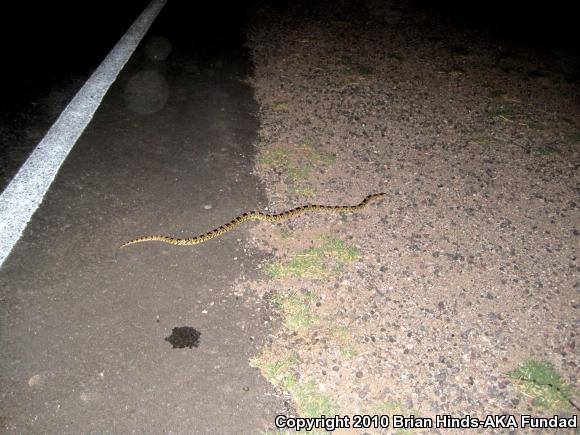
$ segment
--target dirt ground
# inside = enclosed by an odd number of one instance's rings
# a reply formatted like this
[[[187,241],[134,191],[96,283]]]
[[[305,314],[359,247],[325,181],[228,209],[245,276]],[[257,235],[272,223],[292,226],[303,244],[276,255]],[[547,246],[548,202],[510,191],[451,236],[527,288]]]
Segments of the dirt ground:
[[[303,204],[354,205],[373,192],[387,193],[358,213],[302,216],[271,227],[265,222],[251,227],[253,248],[272,253],[261,280],[237,283],[238,294],[258,294],[270,302],[287,326],[271,337],[269,346],[251,362],[293,400],[300,415],[323,411],[343,414],[411,414],[429,417],[440,414],[485,416],[491,414],[571,415],[578,412],[564,404],[558,409],[542,408],[506,374],[530,360],[550,363],[570,386],[578,385],[577,333],[579,326],[578,208],[580,123],[579,90],[574,74],[574,54],[565,49],[551,50],[490,36],[484,32],[456,27],[447,19],[404,8],[403,4],[363,9],[307,7],[298,2],[285,10],[261,9],[247,32],[256,70],[253,82],[260,107],[260,144],[255,172],[266,188],[271,210],[278,212]],[[322,264],[299,266],[299,257],[316,257]]]

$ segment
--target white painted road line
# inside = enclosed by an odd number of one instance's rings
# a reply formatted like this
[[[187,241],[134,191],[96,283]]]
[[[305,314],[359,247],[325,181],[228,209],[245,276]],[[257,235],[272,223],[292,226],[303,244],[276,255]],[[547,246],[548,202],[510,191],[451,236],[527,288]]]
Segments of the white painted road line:
[[[167,0],[152,0],[71,101],[0,196],[0,267],[22,234],[31,217],[42,201],[44,196],[68,154],[92,118],[109,88],[134,51],[156,17],[165,4]]]

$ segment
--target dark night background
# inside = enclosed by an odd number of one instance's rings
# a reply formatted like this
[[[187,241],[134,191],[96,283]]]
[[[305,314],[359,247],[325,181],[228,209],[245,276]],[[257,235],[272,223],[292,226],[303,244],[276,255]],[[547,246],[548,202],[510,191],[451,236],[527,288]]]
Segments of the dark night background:
[[[149,2],[145,0],[118,2],[109,0],[97,2],[19,2],[3,3],[0,11],[4,61],[2,70],[0,112],[0,184],[5,185],[71,98]],[[502,40],[510,40],[532,45],[544,51],[556,46],[577,49],[575,16],[571,2],[554,2],[533,4],[521,2],[478,2],[413,0],[399,3],[411,12],[442,17],[461,27],[490,34]],[[257,0],[233,3],[227,2],[192,2],[169,0],[173,5],[170,29],[164,29],[167,34],[187,33],[192,48],[218,44],[232,32],[239,32],[240,21],[256,7],[265,5],[286,13],[292,13],[293,2],[288,0]],[[363,0],[310,1],[313,15],[319,7],[353,10],[364,15],[367,8]],[[572,81],[577,81],[579,66],[567,78]]]
[[[148,0],[137,0],[118,2],[109,0],[96,2],[5,2],[0,9],[4,60],[3,73],[10,81],[3,81],[3,95],[25,98],[27,94],[42,86],[43,81],[81,72],[98,64],[147,4]],[[531,44],[577,46],[577,23],[572,2],[505,2],[493,1],[479,2],[414,0],[409,2],[417,11],[445,16],[462,26],[477,29]],[[232,19],[237,20],[243,17],[244,13],[257,5],[270,4],[280,10],[288,10],[293,3],[288,0],[234,2],[213,2],[205,3],[168,0],[179,4],[180,14],[174,17],[175,30],[181,26],[198,28],[200,37],[216,28],[225,30]],[[365,10],[365,1],[351,0],[351,7]],[[343,5],[346,1],[313,2],[331,7],[335,4]],[[6,105],[17,103],[4,98],[3,111],[7,109]]]
[[[96,2],[5,2],[0,9],[4,60],[3,73],[12,80],[3,84],[3,92],[23,96],[31,89],[21,88],[32,86],[47,78],[75,73],[98,64],[147,4],[148,0],[137,0],[118,2],[109,0]],[[405,4],[410,4],[418,11],[445,16],[459,25],[534,44],[577,47],[577,23],[572,2],[505,2],[493,1],[479,2],[414,0]],[[293,3],[288,0],[234,2],[211,2],[207,3],[170,0],[179,4],[180,15],[175,16],[175,30],[181,26],[198,28],[200,37],[216,28],[227,29],[229,21],[242,18],[244,13],[257,5],[270,4],[281,10],[288,10]],[[365,9],[365,1],[351,0],[351,7]],[[343,5],[345,1],[317,1],[331,7],[335,4]]]
[[[108,0],[96,2],[16,2],[4,3],[0,8],[4,61],[3,73],[21,82],[35,77],[74,71],[76,65],[86,65],[100,61],[147,4],[148,0],[137,0],[118,2]],[[414,0],[406,3],[411,5],[418,11],[446,16],[457,24],[534,44],[576,46],[577,25],[573,2],[504,2],[494,1],[478,2]],[[280,10],[288,10],[293,3],[288,0],[235,2],[236,6],[226,2],[192,2],[168,0],[179,4],[180,15],[174,17],[176,29],[182,26],[194,26],[199,29],[200,36],[216,28],[225,29],[229,21],[241,18],[244,12],[258,5],[269,4]],[[351,0],[351,7],[365,10],[365,1]],[[335,4],[343,5],[345,1],[317,1],[331,8]],[[15,82],[10,88],[14,90]]]

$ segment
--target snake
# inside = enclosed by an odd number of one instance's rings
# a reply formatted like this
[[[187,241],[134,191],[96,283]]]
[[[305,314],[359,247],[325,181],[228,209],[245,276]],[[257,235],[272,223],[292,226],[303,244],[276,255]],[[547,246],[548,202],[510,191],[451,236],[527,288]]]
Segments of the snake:
[[[139,243],[153,241],[157,241],[175,245],[183,246],[200,244],[222,235],[232,230],[246,221],[256,220],[274,223],[286,220],[309,212],[330,213],[357,212],[367,206],[370,202],[379,198],[387,194],[382,192],[368,195],[359,204],[353,205],[342,205],[334,206],[314,204],[310,204],[299,206],[283,212],[272,214],[268,214],[256,211],[252,211],[241,214],[229,222],[204,234],[189,238],[177,238],[169,236],[159,235],[149,235],[136,238],[121,245],[120,248]]]

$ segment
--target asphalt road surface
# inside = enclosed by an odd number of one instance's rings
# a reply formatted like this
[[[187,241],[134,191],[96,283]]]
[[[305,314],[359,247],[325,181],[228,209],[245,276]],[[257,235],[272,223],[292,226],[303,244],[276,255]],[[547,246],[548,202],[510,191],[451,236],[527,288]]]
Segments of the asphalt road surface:
[[[117,249],[122,242],[140,235],[162,233],[184,236],[205,232],[246,210],[260,207],[263,197],[256,178],[251,175],[253,144],[257,139],[256,105],[251,88],[244,80],[252,71],[242,36],[243,10],[233,11],[226,18],[219,3],[205,9],[187,8],[182,3],[169,1],[110,91],[71,153],[24,233],[0,270],[0,429],[5,433],[255,433],[273,424],[275,414],[288,412],[281,398],[247,361],[267,337],[266,308],[231,294],[231,284],[236,277],[253,275],[260,255],[245,250],[243,228],[202,245],[185,248],[153,243]]]

